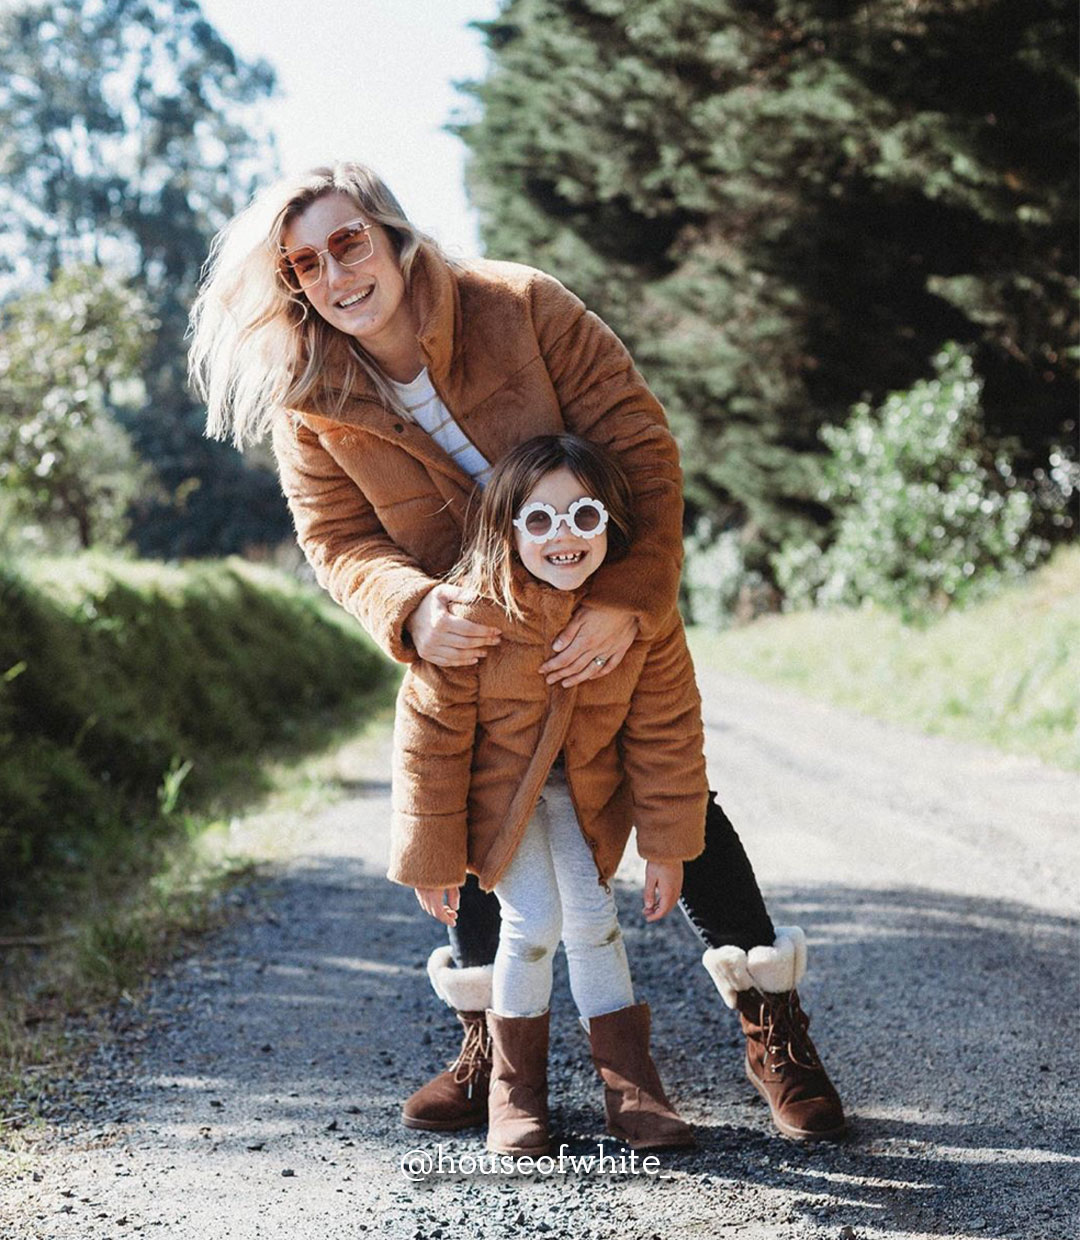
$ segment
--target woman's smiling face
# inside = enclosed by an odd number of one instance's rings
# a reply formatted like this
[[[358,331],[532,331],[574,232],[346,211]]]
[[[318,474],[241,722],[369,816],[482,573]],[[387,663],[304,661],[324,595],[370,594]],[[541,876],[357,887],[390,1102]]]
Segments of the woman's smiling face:
[[[322,255],[322,274],[318,282],[303,291],[313,309],[330,325],[355,338],[376,361],[393,355],[401,340],[416,338],[402,274],[390,237],[382,226],[372,225],[370,232],[373,248],[372,256],[353,266],[343,266],[328,253]],[[318,252],[325,249],[327,236],[344,225],[367,215],[349,195],[335,191],[315,200],[289,222],[282,233],[281,243],[288,252],[308,245]]]
[[[554,536],[548,542],[538,543],[528,538],[515,528],[515,545],[524,566],[533,576],[563,590],[575,589],[584,583],[601,565],[606,555],[608,541],[606,529],[591,538],[583,538],[573,533],[565,521],[560,521]],[[589,495],[580,480],[567,467],[563,466],[544,475],[523,502],[519,511],[533,503],[547,503],[558,513],[567,513],[572,503]]]

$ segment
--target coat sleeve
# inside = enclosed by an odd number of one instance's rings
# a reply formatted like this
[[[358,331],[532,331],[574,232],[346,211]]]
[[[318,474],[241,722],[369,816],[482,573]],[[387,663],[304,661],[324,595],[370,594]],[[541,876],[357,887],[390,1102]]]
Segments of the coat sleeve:
[[[404,630],[405,621],[436,582],[388,536],[367,498],[319,442],[318,434],[288,413],[281,413],[274,421],[272,443],[281,482],[295,526],[298,541],[320,584],[340,606],[354,616],[387,654],[398,662],[411,662],[418,657]]]
[[[465,882],[468,851],[467,809],[477,716],[479,668],[475,666],[441,668],[419,659],[407,671],[398,695],[394,727],[391,840],[388,878],[407,886],[434,888],[458,886]]]
[[[639,855],[650,860],[690,860],[703,852],[705,814],[708,794],[700,697],[682,623],[677,618],[668,631],[653,643],[636,686],[620,737],[623,759],[631,789]]]
[[[683,492],[677,445],[668,427],[664,411],[643,380],[618,336],[555,279],[538,272],[531,284],[533,318],[542,353],[569,431],[610,448],[625,469],[633,492],[635,533],[630,553],[620,562],[600,567],[590,583],[590,602],[631,611],[638,618],[641,637],[653,638],[675,607],[683,553],[682,532]]]

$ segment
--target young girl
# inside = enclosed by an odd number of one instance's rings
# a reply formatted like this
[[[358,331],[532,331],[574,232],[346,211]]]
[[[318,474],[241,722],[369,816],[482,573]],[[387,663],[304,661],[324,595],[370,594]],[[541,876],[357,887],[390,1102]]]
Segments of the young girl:
[[[537,1155],[548,1150],[546,1069],[553,954],[561,939],[566,949],[571,990],[591,1042],[594,1061],[604,1083],[608,1131],[637,1149],[689,1144],[693,1136],[667,1100],[649,1052],[649,1008],[635,999],[609,880],[619,863],[633,822],[645,868],[645,916],[650,922],[665,916],[679,899],[684,861],[701,853],[707,792],[699,698],[678,612],[674,609],[653,639],[636,641],[612,675],[573,686],[548,685],[539,670],[600,565],[625,555],[631,536],[630,488],[614,457],[589,441],[565,433],[529,439],[499,460],[482,495],[475,527],[451,579],[477,600],[463,609],[474,621],[503,629],[499,650],[473,666],[439,667],[422,660],[410,665],[399,695],[395,731],[391,880],[414,887],[425,910],[448,925],[456,920],[457,891],[470,871],[499,898],[502,920],[487,1021],[492,1043],[488,1146],[494,1152]]]

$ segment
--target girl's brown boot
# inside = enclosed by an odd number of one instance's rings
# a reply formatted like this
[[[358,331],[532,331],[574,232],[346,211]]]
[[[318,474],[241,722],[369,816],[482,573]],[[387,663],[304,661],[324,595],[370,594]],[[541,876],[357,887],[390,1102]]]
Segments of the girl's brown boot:
[[[605,1108],[609,1133],[637,1150],[694,1145],[692,1129],[677,1114],[667,1098],[649,1050],[650,1008],[645,1002],[589,1019],[588,1024],[593,1060],[605,1087]]]
[[[487,1010],[487,1025],[491,1038],[492,1062],[488,1103],[488,1127],[487,1148],[494,1153],[539,1156],[549,1151],[547,1092],[547,1068],[549,1033],[549,1012],[527,1017],[509,1017]]]

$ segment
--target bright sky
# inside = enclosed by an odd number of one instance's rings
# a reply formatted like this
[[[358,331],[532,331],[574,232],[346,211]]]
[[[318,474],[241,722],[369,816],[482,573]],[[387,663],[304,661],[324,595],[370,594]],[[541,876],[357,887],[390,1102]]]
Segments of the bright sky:
[[[482,77],[487,59],[480,33],[465,27],[470,20],[488,20],[498,13],[498,0],[200,0],[204,14],[237,53],[246,59],[266,58],[278,71],[280,98],[268,106],[268,120],[278,139],[283,173],[289,174],[337,158],[354,158],[371,165],[383,176],[413,221],[457,255],[477,254],[479,248],[475,220],[464,199],[463,172],[466,152],[462,142],[439,129],[470,101],[453,90],[453,81]]]

